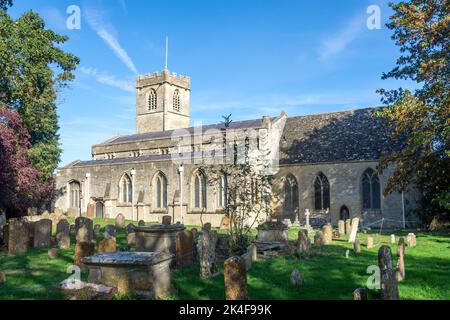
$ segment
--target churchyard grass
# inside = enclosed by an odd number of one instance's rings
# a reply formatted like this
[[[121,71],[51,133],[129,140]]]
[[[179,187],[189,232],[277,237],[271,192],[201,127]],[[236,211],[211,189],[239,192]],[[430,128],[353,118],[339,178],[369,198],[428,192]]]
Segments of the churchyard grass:
[[[355,255],[345,236],[340,239],[335,239],[332,244],[317,248],[313,246],[309,257],[281,256],[267,260],[261,259],[254,263],[248,275],[249,299],[335,299],[344,300],[353,298],[352,293],[356,288],[365,287],[369,275],[366,271],[369,265],[377,265],[377,252],[381,244],[390,245],[395,257],[396,245],[390,243],[390,234],[374,235],[375,248],[368,250],[365,245],[368,234],[359,233],[358,238],[362,245],[360,255]],[[0,286],[0,300],[13,299],[64,299],[57,286],[59,282],[69,277],[65,270],[73,263],[74,237],[71,236],[72,244],[69,250],[59,250],[59,258],[49,259],[46,249],[32,249],[25,253],[15,256],[9,256],[4,252],[0,252],[0,271],[6,272],[6,283]],[[401,299],[409,300],[422,299],[450,299],[450,236],[414,231],[417,235],[417,248],[406,247],[406,279],[399,286]],[[219,262],[220,276],[210,279],[200,281],[198,264],[179,270],[173,272],[173,283],[177,293],[167,299],[224,299],[223,261]],[[299,288],[290,287],[289,277],[294,268],[300,271],[303,282]],[[103,227],[108,224],[114,224],[114,220],[94,219],[94,224],[100,224],[102,228],[97,238],[97,242],[103,238]],[[125,231],[121,230],[117,232],[117,244],[118,248],[127,246]],[[292,228],[289,232],[289,239],[295,243],[298,229]],[[377,291],[369,290],[369,299],[380,299]],[[398,236],[406,236],[409,231],[394,233]],[[349,258],[345,258],[346,249],[350,250]],[[87,274],[83,272],[82,279],[86,280]],[[116,297],[128,299],[132,297]],[[220,229],[220,233],[226,232]]]

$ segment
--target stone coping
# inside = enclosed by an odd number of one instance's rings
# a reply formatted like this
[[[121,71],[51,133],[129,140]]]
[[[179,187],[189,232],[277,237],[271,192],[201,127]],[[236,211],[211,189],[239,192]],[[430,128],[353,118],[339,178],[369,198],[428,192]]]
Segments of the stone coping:
[[[134,228],[135,232],[152,233],[167,233],[178,232],[182,231],[186,229],[184,225],[182,224],[174,224],[168,225],[160,224],[156,224],[155,225],[143,226],[139,227],[139,226]]]
[[[174,256],[173,254],[162,252],[114,252],[112,253],[107,253],[99,255],[87,257],[83,258],[83,263],[87,265],[87,266],[91,265],[106,266],[106,265],[113,266],[149,266],[157,264],[164,261],[172,259]]]

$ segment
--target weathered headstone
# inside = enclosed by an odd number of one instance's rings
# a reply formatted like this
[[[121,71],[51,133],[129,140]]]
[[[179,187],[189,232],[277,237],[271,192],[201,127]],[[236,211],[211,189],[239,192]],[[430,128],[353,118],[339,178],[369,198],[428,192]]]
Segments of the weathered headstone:
[[[100,234],[100,230],[101,228],[100,224],[95,224],[93,228],[93,232],[95,237],[99,235]]]
[[[125,227],[125,218],[123,214],[120,213],[116,216],[115,221],[115,226],[117,229],[121,229]]]
[[[396,238],[394,234],[391,234],[390,236],[391,244],[395,244],[396,242]]]
[[[224,216],[221,220],[220,227],[221,230],[228,229],[229,229],[230,225],[230,218],[228,216]]]
[[[374,246],[374,238],[372,237],[368,237],[367,240],[367,249],[372,249]]]
[[[351,228],[351,232],[349,238],[349,243],[353,243],[356,239],[357,234],[358,230],[359,222],[359,218],[356,217],[352,219]]]
[[[127,234],[130,233],[135,232],[135,228],[136,228],[134,224],[131,223],[127,225],[126,228],[126,230],[125,228]]]
[[[193,254],[194,250],[193,245],[193,235],[191,231],[182,231],[177,234],[176,241],[176,261],[177,267],[181,268],[193,264]]]
[[[87,217],[92,218],[94,218],[96,215],[96,205],[94,204],[88,204],[87,209],[87,214],[86,212]]]
[[[368,290],[365,288],[358,288],[353,292],[354,300],[368,300]]]
[[[346,219],[345,222],[345,233],[346,235],[350,235],[351,231],[351,221],[350,219]]]
[[[245,263],[243,259],[239,256],[235,256],[228,259],[224,262],[224,273],[225,295],[226,300],[248,300],[247,277],[247,273]]]
[[[360,244],[359,240],[356,239],[353,244],[354,246],[354,250],[355,254],[359,254],[361,251]]]
[[[397,259],[398,259],[397,263],[396,280],[399,282],[405,279],[405,263],[404,259],[405,251],[405,242],[403,237],[401,237],[398,244],[397,251]]]
[[[308,231],[304,229],[300,229],[298,233],[298,249],[299,253],[305,253],[309,252],[311,244],[311,242],[308,236]]]
[[[248,252],[247,252],[243,254],[242,253],[241,257],[244,261],[244,262],[246,269],[247,272],[251,269],[252,265],[252,260]]]
[[[345,221],[343,220],[339,220],[338,223],[338,230],[341,235],[345,234]]]
[[[258,259],[257,253],[257,249],[256,245],[252,244],[247,248],[247,253],[248,253],[250,257],[252,262],[256,262]]]
[[[219,274],[217,265],[216,252],[215,250],[218,239],[217,233],[208,230],[204,230],[198,242],[198,250],[200,261],[200,274],[202,279],[205,279],[213,277]],[[244,267],[245,270],[245,264]]]
[[[143,220],[139,220],[138,223],[139,228],[140,227],[145,226],[145,221]]]
[[[415,247],[416,245],[416,235],[413,233],[409,233],[407,236],[407,243],[408,247]]]
[[[349,258],[350,250],[347,249],[345,252],[345,258],[349,259],[347,258]]]
[[[291,274],[290,278],[290,282],[291,286],[295,287],[299,287],[300,286],[302,282],[301,275],[299,271],[300,270],[295,269]]]
[[[324,236],[322,231],[317,231],[314,236],[314,245],[316,246],[320,246],[324,245],[325,241]]]
[[[79,217],[75,219],[75,227],[76,241],[85,242],[89,242],[93,240],[94,239],[93,228],[93,222],[91,219],[84,217]],[[83,228],[84,226],[84,230],[80,233],[80,229]]]
[[[104,238],[106,239],[116,237],[116,231],[115,226],[111,225],[106,225],[104,230]]]
[[[48,219],[43,219],[34,223],[34,248],[46,248],[50,246],[51,244],[52,220]]]
[[[67,220],[66,219],[62,219],[58,222],[57,227],[56,240],[59,248],[62,249],[66,249],[70,248],[70,226]]]
[[[56,248],[52,248],[48,250],[48,254],[49,258],[54,259],[56,259],[58,256],[58,250]]]
[[[29,241],[29,231],[28,224],[25,220],[21,219],[10,219],[8,223],[8,253],[12,255],[22,253],[28,251]]]
[[[310,219],[310,213],[309,209],[306,209],[305,213],[305,217],[306,223],[305,221],[305,226],[307,230],[311,230]]]
[[[383,245],[385,246],[380,247],[378,254],[378,262],[380,270],[381,290],[383,300],[400,300],[398,286],[393,267],[392,255],[390,247]]]
[[[202,230],[212,231],[211,230],[211,223],[205,223],[202,228]]]
[[[117,251],[116,244],[116,239],[114,238],[107,238],[109,239],[104,239],[99,242],[98,249],[98,254],[108,253]]]
[[[129,245],[136,244],[136,233],[134,232],[132,232],[127,234],[127,244]]]
[[[162,216],[162,224],[165,225],[170,225],[171,223],[172,217],[169,215],[166,215]]]
[[[327,245],[332,243],[333,232],[333,228],[332,228],[331,224],[326,224],[328,225],[323,226],[322,230],[324,239],[324,244]]]
[[[74,264],[78,266],[82,266],[82,260],[84,257],[93,256],[95,253],[95,243],[93,242],[77,242],[75,246],[74,257]]]

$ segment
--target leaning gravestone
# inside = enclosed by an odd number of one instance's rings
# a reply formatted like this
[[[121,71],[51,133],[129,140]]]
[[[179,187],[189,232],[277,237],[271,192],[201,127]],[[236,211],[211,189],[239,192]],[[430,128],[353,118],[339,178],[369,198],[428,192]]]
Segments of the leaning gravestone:
[[[332,243],[333,232],[333,228],[332,228],[331,224],[328,224],[324,226],[322,230],[324,238],[324,244],[327,245]]]
[[[193,254],[194,250],[193,245],[193,235],[191,231],[182,231],[177,234],[176,241],[176,261],[177,267],[181,268],[187,266],[192,265],[194,261],[193,260]]]
[[[125,227],[125,219],[124,215],[120,213],[120,214],[117,215],[115,221],[115,226],[117,229],[121,229]]]
[[[393,268],[393,262],[392,255],[390,247],[383,245],[385,246],[380,247],[378,254],[378,262],[380,270],[381,290],[383,300],[400,300],[397,281],[395,275]]]
[[[345,220],[345,233],[346,235],[350,235],[351,231],[351,221],[352,220],[349,219]]]
[[[225,296],[226,300],[248,300],[247,277],[247,273],[245,263],[243,259],[239,256],[235,256],[228,259],[224,262],[224,274]]]
[[[29,231],[28,224],[25,220],[21,219],[10,219],[8,223],[8,252],[10,255],[19,254],[27,251],[29,243]]]
[[[405,279],[405,263],[404,259],[405,251],[405,242],[403,237],[401,237],[398,244],[397,251],[397,256],[398,260],[397,265],[396,280],[399,282]]]
[[[308,236],[308,233],[306,229],[303,229],[298,232],[298,249],[299,253],[305,253],[309,252],[311,242]]]
[[[75,219],[75,228],[76,240],[82,242],[89,242],[93,240],[94,239],[93,230],[93,222],[91,219],[84,217],[79,217]],[[79,231],[83,226],[86,230],[83,233],[82,237],[79,237],[82,235],[79,235],[80,231]]]
[[[69,224],[66,219],[63,219],[58,222],[57,227],[57,233],[56,238],[58,245],[59,249],[68,249],[70,246],[70,235],[69,231],[70,227]]]
[[[356,217],[352,219],[351,230],[351,232],[349,238],[349,243],[353,243],[356,239],[356,237],[358,229],[359,222],[359,218]]]
[[[217,233],[212,231],[204,230],[198,242],[198,250],[200,261],[200,275],[202,279],[205,279],[217,276],[219,273],[217,265],[216,252],[215,253],[216,246],[218,239]],[[245,264],[244,267],[245,270]]]
[[[338,230],[340,234],[341,235],[345,234],[345,221],[343,220],[339,220],[338,223]]]
[[[43,219],[34,223],[34,243],[33,247],[36,248],[46,248],[50,246],[51,242],[52,225],[52,221],[49,219]]]

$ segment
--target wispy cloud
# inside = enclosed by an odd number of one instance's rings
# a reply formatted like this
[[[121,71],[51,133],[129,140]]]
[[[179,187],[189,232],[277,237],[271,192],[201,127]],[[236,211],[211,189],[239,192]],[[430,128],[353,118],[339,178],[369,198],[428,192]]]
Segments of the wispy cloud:
[[[123,11],[125,15],[128,15],[128,11],[125,0],[117,0]]]
[[[97,34],[110,48],[116,55],[127,67],[130,70],[135,74],[138,74],[138,71],[134,63],[126,51],[120,44],[116,35],[114,29],[110,24],[106,23],[102,13],[98,11],[88,7],[85,10],[85,14],[86,20],[88,24]]]
[[[320,60],[326,60],[332,57],[337,55],[342,52],[354,41],[362,34],[366,26],[365,15],[358,14],[349,20],[345,26],[341,30],[327,38],[323,41],[320,48],[319,57]]]
[[[117,79],[117,78],[104,72],[100,72],[96,69],[82,66],[78,70],[83,74],[95,78],[99,83],[121,89],[121,90],[133,93],[135,92],[134,84],[132,80],[129,81]]]

